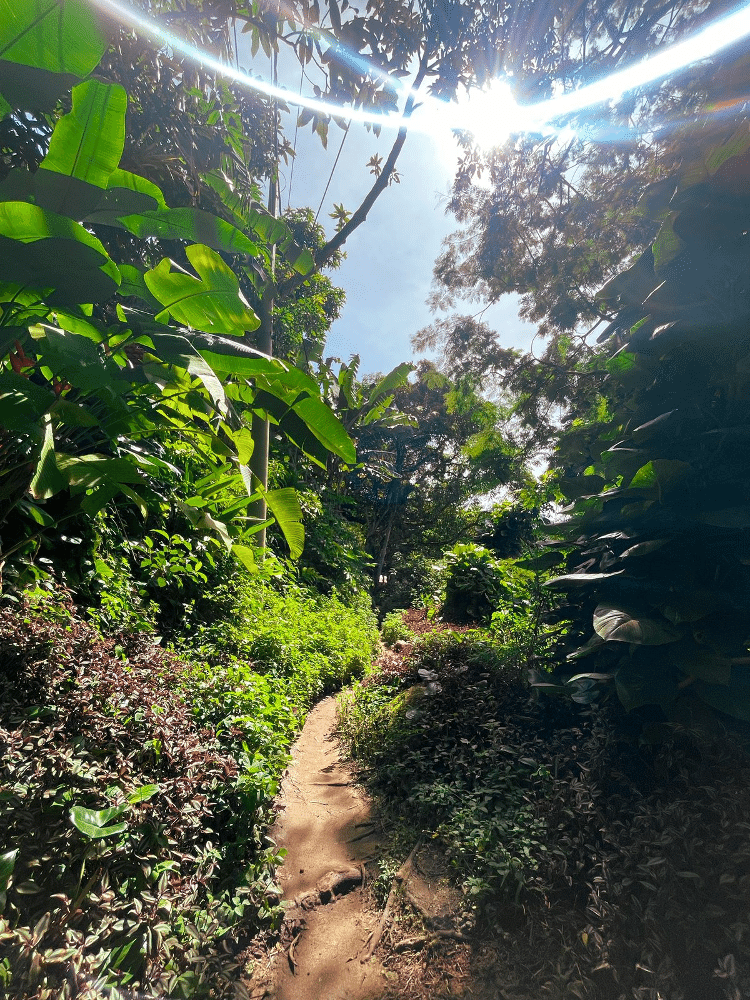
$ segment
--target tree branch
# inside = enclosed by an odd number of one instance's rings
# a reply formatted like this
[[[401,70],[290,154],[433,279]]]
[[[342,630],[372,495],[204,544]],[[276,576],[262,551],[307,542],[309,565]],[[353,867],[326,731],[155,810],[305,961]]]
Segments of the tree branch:
[[[369,212],[380,195],[387,187],[406,138],[407,130],[406,122],[414,111],[419,89],[428,71],[427,52],[422,58],[402,116],[403,122],[382,170],[376,179],[368,193],[350,219],[315,256],[315,268],[305,275],[295,274],[280,285],[277,293],[282,296],[288,294],[319,271],[336,253],[344,244],[349,237],[366,219]]]

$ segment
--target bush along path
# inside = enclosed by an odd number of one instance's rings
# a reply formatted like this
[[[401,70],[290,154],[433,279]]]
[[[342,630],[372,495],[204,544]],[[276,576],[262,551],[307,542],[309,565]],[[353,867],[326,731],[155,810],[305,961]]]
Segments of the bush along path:
[[[220,648],[210,633],[200,639],[212,663],[188,663],[158,646],[150,632],[101,634],[78,613],[63,591],[0,608],[0,996],[15,1000],[172,998],[246,998],[248,947],[259,931],[278,928],[282,914],[274,878],[280,857],[266,836],[278,783],[289,759],[288,749],[313,699],[363,671],[375,634],[369,617],[338,605],[334,598],[308,598],[291,588],[283,595],[255,587],[236,600],[234,649]],[[337,643],[336,656],[304,656],[303,642],[279,644],[289,621],[298,621],[317,651],[328,641]],[[241,639],[254,650],[257,661],[242,659]],[[333,619],[348,633],[336,635]],[[327,633],[316,642],[316,628]]]
[[[390,637],[395,646],[375,672],[340,697],[339,727],[384,822],[396,825],[394,864],[421,835],[431,852],[417,851],[415,869],[434,869],[462,891],[466,915],[451,925],[470,941],[435,936],[410,879],[393,909],[381,961],[398,976],[382,996],[404,1000],[466,996],[508,1000],[579,997],[588,1000],[736,1000],[750,995],[750,923],[747,912],[750,864],[750,757],[719,724],[698,734],[670,724],[653,725],[646,741],[639,712],[625,714],[619,704],[577,705],[566,700],[532,697],[505,635],[499,646],[490,630],[413,635],[393,627]],[[403,624],[424,624],[413,612]]]

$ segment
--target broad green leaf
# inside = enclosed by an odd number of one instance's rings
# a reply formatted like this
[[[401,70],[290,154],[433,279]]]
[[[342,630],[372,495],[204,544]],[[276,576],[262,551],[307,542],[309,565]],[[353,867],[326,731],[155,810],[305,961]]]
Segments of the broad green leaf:
[[[99,421],[91,410],[81,405],[60,397],[50,409],[50,413],[53,418],[57,419],[63,424],[72,427],[84,427],[99,426]]]
[[[373,407],[386,397],[391,395],[395,389],[406,384],[409,376],[415,369],[415,364],[405,362],[400,364],[375,384],[370,393],[367,402],[368,406]]]
[[[263,389],[256,392],[252,406],[253,410],[271,418],[291,441],[320,467],[325,468],[328,455],[328,450],[314,433],[306,421],[292,409],[288,402],[280,395]]]
[[[71,112],[58,120],[50,140],[49,150],[40,166],[36,184],[44,177],[43,171],[63,176],[54,178],[56,198],[52,200],[47,196],[44,207],[55,212],[75,218],[82,218],[96,205],[108,183],[112,172],[117,168],[124,148],[127,96],[124,88],[117,84],[105,84],[96,80],[88,80],[72,89],[73,104]]]
[[[181,366],[193,376],[200,379],[220,413],[224,415],[228,414],[228,404],[222,383],[205,360],[193,347],[188,338],[167,334],[154,334],[152,338],[156,350],[162,360],[170,364]]]
[[[150,799],[159,792],[159,785],[155,784],[146,784],[135,790],[127,796],[127,802],[132,805],[141,803]]]
[[[203,210],[188,207],[184,208],[151,211],[121,217],[120,221],[127,230],[141,238],[156,238],[164,240],[177,239],[202,244],[216,251],[244,254],[253,257],[260,253],[259,248],[240,231],[229,223]]]
[[[237,450],[238,459],[241,465],[248,465],[254,449],[254,442],[250,428],[245,425],[234,432],[233,436]]]
[[[37,421],[54,405],[56,398],[49,388],[41,386],[14,372],[1,372],[0,377],[0,426],[14,430],[27,430]]]
[[[158,208],[163,209],[167,208],[164,196],[161,190],[156,184],[144,177],[117,167],[109,176],[108,187],[112,191],[125,190],[154,199]]]
[[[112,500],[120,494],[127,495],[145,515],[145,502],[138,492],[132,489],[132,484],[140,484],[142,480],[134,464],[127,459],[116,458],[95,454],[89,454],[80,456],[60,455],[58,459],[58,467],[68,481],[73,495],[87,492],[81,503],[81,507],[91,518],[101,510]]]
[[[0,202],[0,271],[6,280],[39,290],[55,291],[48,301],[91,303],[111,297],[120,282],[119,271],[100,242],[82,226],[72,220],[24,202]]]
[[[112,824],[111,821],[120,817],[128,808],[126,804],[121,806],[100,810],[94,810],[79,806],[74,806],[69,813],[70,819],[74,826],[87,837],[92,840],[100,839],[110,836],[117,835],[126,831],[128,827],[127,822],[123,822]]]
[[[65,480],[59,470],[56,460],[52,422],[49,414],[44,415],[44,437],[40,457],[30,487],[31,492],[36,500],[47,499],[65,487]]]
[[[0,854],[0,892],[4,892],[8,888],[19,852],[17,848]]]
[[[268,507],[283,533],[290,550],[291,559],[297,559],[302,554],[304,547],[304,528],[301,522],[303,515],[296,492],[291,488],[267,491],[265,498]]]
[[[309,396],[294,403],[293,409],[305,422],[311,431],[327,450],[335,454],[349,464],[354,464],[356,460],[356,452],[354,444],[342,424],[327,404],[319,398]]]
[[[251,547],[239,544],[232,544],[232,553],[240,562],[243,566],[251,572],[257,572],[257,565],[255,559],[254,551]]]
[[[593,623],[596,632],[603,640],[633,643],[641,645],[660,645],[678,641],[682,636],[682,632],[678,631],[668,622],[634,611],[605,604],[599,604],[594,612]]]
[[[89,391],[99,388],[111,378],[104,360],[97,345],[87,338],[45,326],[45,336],[46,344],[42,341],[41,352],[43,363],[49,367],[55,375],[69,382],[77,388]]]
[[[247,345],[219,337],[200,334],[190,339],[192,343],[216,373],[238,375],[248,379],[253,379],[259,376],[270,377],[286,376],[288,369],[283,362],[262,353]]]
[[[156,318],[171,316],[177,321],[195,329],[222,334],[242,336],[246,331],[255,329],[260,321],[241,296],[238,280],[217,253],[205,246],[194,245],[187,248],[186,255],[198,274],[197,278],[165,259],[143,276],[149,290],[165,308]],[[172,270],[170,264],[178,269]]]
[[[88,0],[0,0],[0,79],[4,98],[14,107],[48,107],[77,81],[87,76],[98,64],[106,50],[107,40],[95,11]]]
[[[119,293],[121,297],[138,297],[157,313],[161,309],[161,304],[150,292],[145,282],[143,272],[133,265],[124,264],[119,267],[121,278]]]
[[[654,459],[643,466],[636,472],[630,483],[630,489],[649,489],[657,486],[660,496],[664,491],[673,487],[685,479],[691,470],[690,464],[679,460],[661,459]]]

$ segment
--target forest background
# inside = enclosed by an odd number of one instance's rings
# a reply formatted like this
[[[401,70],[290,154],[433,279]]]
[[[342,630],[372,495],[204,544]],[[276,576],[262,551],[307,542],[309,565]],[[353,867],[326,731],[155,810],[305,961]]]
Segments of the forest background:
[[[750,722],[747,409],[748,381],[748,61],[740,41],[651,88],[567,118],[564,133],[519,135],[484,153],[465,132],[450,207],[461,227],[435,263],[434,302],[443,309],[496,302],[512,291],[544,344],[536,355],[508,348],[477,315],[450,314],[414,335],[434,359],[363,377],[356,359],[326,358],[325,335],[345,305],[334,278],[345,244],[393,182],[420,87],[446,100],[505,71],[521,104],[577,88],[726,14],[723,4],[577,5],[576,10],[463,4],[293,5],[290,9],[150,2],[143,13],[232,65],[240,32],[272,63],[279,47],[290,52],[326,98],[345,109],[402,110],[404,122],[385,157],[368,163],[371,187],[359,206],[336,206],[330,237],[307,207],[278,210],[278,163],[294,154],[275,101],[241,88],[85,3],[8,3],[1,35],[0,210],[0,528],[2,539],[6,787],[0,806],[9,833],[0,864],[0,976],[13,995],[74,996],[92,981],[186,995],[240,988],[218,945],[278,917],[271,880],[276,859],[263,831],[290,740],[314,699],[365,672],[376,646],[376,616],[415,606],[484,628],[480,636],[457,643],[474,670],[491,654],[515,683],[529,666],[537,692],[568,695],[576,706],[622,705],[647,735]],[[488,906],[512,883],[516,901],[536,867],[496,853],[502,836],[481,826],[466,882]],[[432,799],[423,808],[471,856],[454,823],[472,794],[464,788],[449,823]],[[304,109],[296,122],[326,140],[334,121]],[[360,695],[370,725],[390,691]],[[423,667],[432,685],[436,652],[428,646]],[[739,982],[736,966],[726,965],[718,986]],[[721,918],[732,942],[734,895]],[[529,469],[541,455],[551,467],[540,480]],[[658,975],[679,981],[673,957]]]

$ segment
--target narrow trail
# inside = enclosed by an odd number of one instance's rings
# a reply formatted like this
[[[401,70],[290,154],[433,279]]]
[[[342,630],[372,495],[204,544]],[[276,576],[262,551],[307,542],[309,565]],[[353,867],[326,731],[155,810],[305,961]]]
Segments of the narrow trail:
[[[388,979],[377,957],[361,962],[370,936],[377,928],[378,914],[367,907],[364,894],[365,864],[378,856],[380,843],[371,804],[362,790],[355,785],[333,734],[337,707],[334,698],[327,698],[314,708],[293,750],[293,761],[282,784],[279,800],[282,809],[270,833],[278,845],[288,852],[279,874],[287,914],[282,940],[286,947],[275,956],[264,996],[280,1000],[372,1000],[382,994]]]

